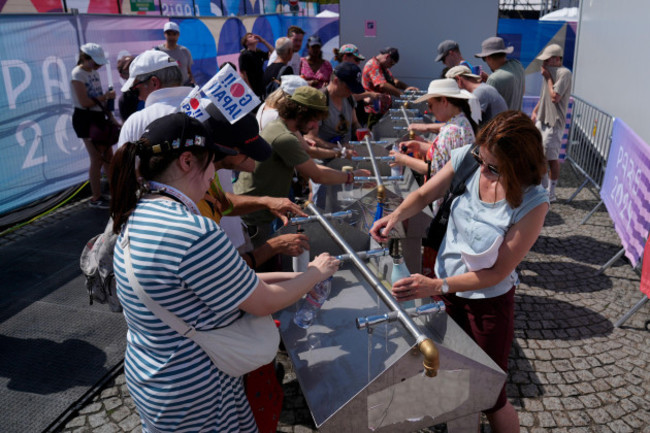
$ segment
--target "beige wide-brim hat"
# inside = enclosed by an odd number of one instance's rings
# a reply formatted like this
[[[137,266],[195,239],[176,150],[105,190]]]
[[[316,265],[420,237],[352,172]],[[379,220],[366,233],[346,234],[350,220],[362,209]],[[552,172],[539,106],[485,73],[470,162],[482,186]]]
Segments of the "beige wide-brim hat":
[[[448,78],[454,78],[458,76],[462,76],[469,77],[475,79],[480,79],[480,76],[472,73],[468,67],[464,65],[458,65],[451,68],[446,72],[445,77]]]
[[[552,57],[563,57],[563,49],[557,44],[551,44],[544,48],[543,52],[536,58],[542,61],[546,60]]]
[[[460,92],[462,91],[458,86],[456,80],[449,78],[439,79],[431,81],[428,87],[427,93],[414,101],[417,103],[423,102],[433,97],[439,97],[443,96],[452,98],[465,99],[471,99],[471,93]]]

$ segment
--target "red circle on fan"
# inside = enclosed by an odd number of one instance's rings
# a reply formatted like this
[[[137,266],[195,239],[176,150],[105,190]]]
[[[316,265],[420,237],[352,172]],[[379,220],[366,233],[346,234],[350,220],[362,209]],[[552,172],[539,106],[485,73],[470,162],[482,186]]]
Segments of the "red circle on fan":
[[[190,105],[195,111],[199,106],[200,104],[198,99],[194,98],[190,99]]]
[[[238,83],[236,83],[232,85],[230,89],[230,93],[235,97],[241,97],[245,92],[244,86]]]

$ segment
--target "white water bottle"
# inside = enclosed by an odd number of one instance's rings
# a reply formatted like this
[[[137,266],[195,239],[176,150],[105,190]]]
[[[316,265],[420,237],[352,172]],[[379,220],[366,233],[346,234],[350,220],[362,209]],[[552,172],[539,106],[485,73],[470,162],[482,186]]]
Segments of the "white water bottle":
[[[331,289],[331,285],[332,277],[317,283],[314,287],[307,295],[300,309],[295,313],[293,321],[298,326],[304,329],[306,329],[312,325],[313,321],[321,307],[328,297]]]
[[[295,272],[304,272],[307,270],[309,262],[309,250],[305,249],[301,254],[292,258],[292,267]],[[303,229],[300,228],[295,231],[298,233],[304,233]]]
[[[394,284],[398,281],[403,278],[409,277],[411,274],[409,270],[399,249],[399,240],[395,239],[392,239],[391,252],[391,256],[393,260],[393,264],[391,274],[391,284]],[[413,300],[409,301],[401,302],[402,308],[410,308],[416,305]]]
[[[396,165],[391,167],[391,176],[401,176],[402,174],[402,167],[398,165]],[[394,144],[393,146],[393,150],[396,154],[400,152],[400,144]]]

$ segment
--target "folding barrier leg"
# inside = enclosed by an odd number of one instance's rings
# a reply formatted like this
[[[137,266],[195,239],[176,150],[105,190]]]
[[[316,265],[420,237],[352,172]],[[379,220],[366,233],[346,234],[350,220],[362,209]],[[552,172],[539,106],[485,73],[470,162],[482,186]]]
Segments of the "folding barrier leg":
[[[614,324],[614,327],[618,328],[623,324],[634,314],[647,302],[648,302],[649,298],[645,295],[641,300],[626,313]]]
[[[624,255],[625,251],[625,249],[623,248],[615,254],[611,259],[602,266],[601,267],[595,275],[599,275],[603,272]]]
[[[602,199],[589,213],[581,222],[579,225],[583,225],[598,209],[603,203],[604,203]]]

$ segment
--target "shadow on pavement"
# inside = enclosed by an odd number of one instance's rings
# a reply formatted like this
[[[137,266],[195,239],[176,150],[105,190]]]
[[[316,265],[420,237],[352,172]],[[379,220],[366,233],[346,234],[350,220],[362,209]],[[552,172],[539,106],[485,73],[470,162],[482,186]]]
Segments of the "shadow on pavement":
[[[588,293],[611,289],[614,286],[610,277],[604,274],[596,275],[597,269],[593,267],[573,262],[543,261],[545,262],[533,261],[522,261],[519,266],[520,276],[520,281],[525,284],[532,287],[536,287],[557,292],[570,293]],[[589,284],[584,283],[589,280]]]
[[[610,319],[591,309],[555,299],[524,294],[521,290],[516,294],[515,327],[515,337],[525,338],[529,340],[565,340],[576,341],[609,335],[614,329]]]
[[[44,338],[30,339],[15,338],[0,335],[0,351],[4,356],[0,357],[0,376],[9,379],[7,388],[16,391],[40,394],[48,394],[60,392],[78,386],[91,386],[95,384],[97,374],[104,374],[108,371],[102,367],[106,360],[106,354],[96,347],[84,341],[77,339],[69,339],[59,343]],[[85,375],[83,371],[90,368],[94,370],[92,375]]]
[[[600,266],[605,263],[619,251],[621,247],[620,244],[615,244],[598,240],[588,236],[580,235],[575,235],[564,237],[560,237],[541,235],[531,249],[532,252],[570,258],[577,261]],[[624,260],[619,260],[613,265],[618,266],[626,264]]]

